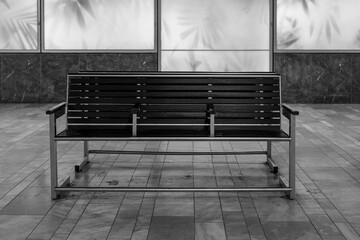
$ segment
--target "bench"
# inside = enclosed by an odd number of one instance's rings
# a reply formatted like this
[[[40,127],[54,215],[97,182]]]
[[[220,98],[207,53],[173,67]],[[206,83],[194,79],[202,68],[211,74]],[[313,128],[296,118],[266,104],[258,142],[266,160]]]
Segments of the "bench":
[[[295,195],[295,116],[300,114],[281,103],[281,76],[273,73],[244,74],[222,73],[195,74],[189,73],[79,73],[68,74],[67,101],[50,108],[46,113],[49,114],[50,144],[51,195],[54,200],[61,192],[76,191],[188,191],[223,191],[246,192],[269,191],[284,192],[292,200]],[[214,189],[200,188],[185,189],[179,188],[160,188],[74,187],[68,187],[69,177],[62,184],[58,184],[57,155],[57,145],[58,141],[84,141],[84,158],[80,165],[75,166],[75,171],[80,172],[89,160],[89,155],[94,153],[119,154],[129,154],[140,153],[131,151],[89,150],[88,141],[262,141],[267,143],[266,151],[244,152],[200,152],[192,153],[177,152],[173,153],[165,152],[141,152],[141,154],[249,154],[266,154],[268,163],[271,170],[276,174],[278,169],[271,156],[272,141],[284,141],[289,143],[289,179],[279,176],[279,187],[218,188]],[[66,128],[62,131],[57,132],[57,119],[66,114]],[[281,127],[281,115],[289,120],[289,131],[283,131]]]

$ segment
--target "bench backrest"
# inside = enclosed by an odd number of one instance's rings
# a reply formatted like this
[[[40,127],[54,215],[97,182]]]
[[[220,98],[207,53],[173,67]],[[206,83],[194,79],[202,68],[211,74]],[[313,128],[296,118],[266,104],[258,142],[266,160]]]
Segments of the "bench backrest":
[[[280,129],[281,104],[280,89],[280,76],[276,74],[167,74],[124,73],[120,74],[94,74],[78,73],[80,74],[68,74],[67,119],[68,129],[88,129],[92,128],[99,129],[130,129],[133,121],[132,112],[139,107],[137,123],[140,128],[170,126],[181,129],[188,127],[196,129],[204,129],[209,127],[209,109],[215,108],[215,124],[217,129],[258,130],[276,131]]]

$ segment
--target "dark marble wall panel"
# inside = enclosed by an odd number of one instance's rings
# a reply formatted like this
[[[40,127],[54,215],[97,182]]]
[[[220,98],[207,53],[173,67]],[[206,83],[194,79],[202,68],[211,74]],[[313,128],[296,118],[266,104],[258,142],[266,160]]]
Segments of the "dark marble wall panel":
[[[156,54],[147,54],[125,53],[119,54],[82,54],[80,57],[80,71],[157,71],[157,58]]]
[[[353,79],[352,86],[352,103],[360,103],[360,54],[354,54],[353,57],[353,72],[352,81]]]
[[[67,78],[66,80],[67,73],[74,73],[79,72],[79,55],[71,54],[41,54],[41,83],[40,96],[41,102],[60,102],[66,100],[66,94]]]
[[[130,71],[158,71],[157,54],[136,54],[138,55],[134,55],[131,59],[131,62]]]
[[[124,53],[102,54],[91,53],[85,54],[44,53],[24,54],[5,54],[0,54],[0,86],[1,102],[59,102],[65,100],[66,90],[66,76],[67,72],[90,71],[157,71],[158,61],[156,53]],[[360,103],[360,54],[344,54],[336,53],[332,54],[308,53],[276,53],[274,63],[276,72],[282,74],[282,92],[283,102],[292,103]]]
[[[1,103],[4,95],[3,88],[3,80],[2,76],[3,68],[2,70],[3,62],[3,58],[1,54],[0,57],[0,101]]]
[[[41,84],[40,79],[40,54],[8,54],[2,56],[3,60],[2,82],[3,87],[2,102],[12,102],[16,103],[25,102],[40,102],[40,88]]]
[[[17,54],[0,54],[0,95],[2,103],[11,102],[15,103],[20,102],[60,102],[65,100],[66,96],[66,76],[68,72],[91,71],[157,71],[157,53],[142,54],[132,53],[96,54],[90,53],[86,54],[70,53],[43,53],[25,54],[21,53]]]
[[[129,71],[130,65],[130,58],[122,57],[122,54],[82,54],[80,57],[80,71]]]
[[[275,71],[282,75],[282,90],[283,102],[294,103],[350,103],[355,101],[353,89],[355,84],[359,84],[359,78],[354,77],[359,74],[360,69],[357,69],[354,65],[354,60],[358,57],[357,54],[317,54],[313,53],[301,54],[283,54],[275,54]]]

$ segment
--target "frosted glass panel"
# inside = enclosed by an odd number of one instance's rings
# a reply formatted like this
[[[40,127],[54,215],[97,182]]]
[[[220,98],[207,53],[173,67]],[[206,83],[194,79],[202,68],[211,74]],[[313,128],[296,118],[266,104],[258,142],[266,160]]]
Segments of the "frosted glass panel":
[[[254,49],[269,49],[269,0],[175,0],[162,0],[162,48],[165,49]]]
[[[45,34],[45,50],[99,50],[103,49],[114,50],[149,50],[154,49],[154,0],[44,0],[45,16],[44,28]]]
[[[240,72],[269,71],[269,60],[270,58],[269,51],[162,51],[162,71],[207,71],[230,72]]]
[[[293,49],[300,50],[304,49],[313,50],[331,50],[360,49],[360,0],[277,0],[277,49]]]
[[[11,50],[34,50],[38,49],[38,25],[37,0],[0,0],[0,49]]]

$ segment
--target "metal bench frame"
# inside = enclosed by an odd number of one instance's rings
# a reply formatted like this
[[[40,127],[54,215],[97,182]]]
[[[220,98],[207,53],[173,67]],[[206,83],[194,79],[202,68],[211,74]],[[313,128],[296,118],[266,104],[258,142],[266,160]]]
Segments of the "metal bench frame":
[[[210,137],[137,137],[137,110],[132,112],[133,119],[132,128],[133,137],[80,137],[57,137],[57,119],[66,114],[67,107],[67,103],[63,102],[53,107],[46,111],[49,116],[50,150],[51,198],[56,199],[60,193],[72,191],[113,192],[285,192],[289,199],[295,199],[295,158],[296,116],[299,112],[295,111],[284,105],[281,105],[281,114],[287,118],[289,122],[288,138],[264,137],[244,137],[240,136],[234,137],[214,137],[214,112],[210,111]],[[164,188],[160,187],[156,188],[142,187],[143,188],[129,187],[68,187],[70,180],[68,176],[64,182],[59,184],[57,164],[57,141],[83,141],[84,145],[83,160],[81,164],[75,166],[75,171],[79,173],[89,161],[89,154],[139,154],[178,155],[212,155],[263,154],[267,154],[267,162],[270,168],[274,173],[278,173],[278,168],[272,159],[271,150],[273,141],[287,141],[289,144],[289,172],[288,181],[282,176],[279,177],[279,187],[256,187],[212,188]],[[267,151],[226,152],[159,152],[137,151],[96,150],[89,150],[88,141],[263,141],[267,142]]]

